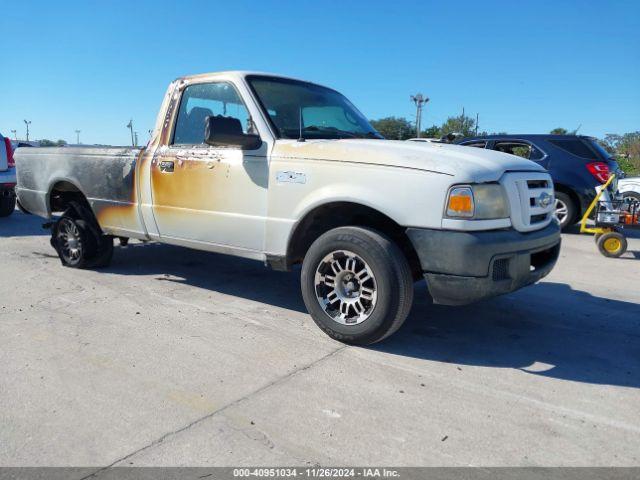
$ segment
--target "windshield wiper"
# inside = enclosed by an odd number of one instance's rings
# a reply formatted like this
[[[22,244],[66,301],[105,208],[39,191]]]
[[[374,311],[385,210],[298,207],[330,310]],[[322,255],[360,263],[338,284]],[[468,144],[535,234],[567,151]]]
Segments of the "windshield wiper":
[[[338,129],[334,127],[325,127],[312,125],[302,128],[303,132],[307,131],[314,132],[314,131],[321,132],[325,132],[338,135],[344,135],[348,138],[358,138],[358,135],[352,132]]]
[[[366,138],[377,139],[381,139],[380,135],[378,133],[374,132],[366,132],[366,133],[361,135],[360,138]]]

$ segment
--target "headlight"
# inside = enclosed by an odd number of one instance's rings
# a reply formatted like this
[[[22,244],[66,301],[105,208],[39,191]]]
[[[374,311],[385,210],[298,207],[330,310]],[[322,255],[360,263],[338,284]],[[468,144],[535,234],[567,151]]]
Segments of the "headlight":
[[[459,186],[455,186],[450,189],[447,201],[446,216],[452,218],[459,218],[480,220],[509,218],[509,211],[508,204],[505,192],[501,185],[497,184],[480,184],[482,185]]]

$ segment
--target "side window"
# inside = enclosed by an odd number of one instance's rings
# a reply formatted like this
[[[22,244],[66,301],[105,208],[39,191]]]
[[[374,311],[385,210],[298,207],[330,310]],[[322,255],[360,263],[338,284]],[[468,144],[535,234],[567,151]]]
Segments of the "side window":
[[[523,158],[532,160],[541,159],[543,156],[542,152],[535,147],[525,142],[519,142],[511,141],[509,142],[497,142],[494,146],[494,150],[500,151],[506,153],[519,156]]]
[[[583,142],[579,139],[550,139],[548,142],[572,154],[582,158],[589,159],[598,159],[598,157],[595,153],[587,144]]]
[[[218,117],[229,128],[233,127],[239,131],[246,133],[251,129],[251,120],[244,103],[235,89],[231,84],[224,82],[200,84],[188,86],[183,93],[176,122],[172,145],[194,145],[204,143],[205,121],[208,116]]]
[[[464,143],[461,145],[472,147],[481,148],[485,148],[487,142],[485,141],[472,141],[474,142]]]
[[[535,161],[540,160],[544,157],[544,153],[536,147],[532,145],[530,154],[529,159]]]

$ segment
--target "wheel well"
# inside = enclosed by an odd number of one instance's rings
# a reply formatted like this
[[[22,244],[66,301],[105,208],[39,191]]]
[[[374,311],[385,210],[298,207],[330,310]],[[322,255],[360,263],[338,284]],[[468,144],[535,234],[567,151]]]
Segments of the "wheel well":
[[[51,213],[66,211],[70,206],[72,202],[76,203],[89,208],[89,204],[85,196],[73,183],[66,181],[58,181],[53,187],[50,193],[49,200],[49,204]]]
[[[582,210],[582,206],[579,198],[577,194],[570,188],[560,184],[554,184],[555,191],[559,191],[569,196],[573,202],[576,209],[576,219],[581,218],[583,214]]]
[[[420,263],[416,252],[409,238],[406,234],[406,229],[384,214],[372,208],[360,204],[348,202],[335,202],[317,207],[311,211],[297,224],[289,241],[287,252],[287,267],[297,263],[301,263],[311,244],[321,235],[334,228],[346,226],[358,226],[372,228],[386,235],[396,243],[401,249],[408,261],[415,278],[419,278],[421,271]]]

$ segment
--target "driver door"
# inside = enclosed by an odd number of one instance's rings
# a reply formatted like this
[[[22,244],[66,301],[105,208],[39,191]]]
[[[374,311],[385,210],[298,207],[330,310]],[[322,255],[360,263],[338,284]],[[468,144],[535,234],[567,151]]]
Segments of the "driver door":
[[[160,237],[169,243],[208,244],[222,250],[226,247],[259,252],[264,249],[264,235],[267,210],[267,185],[268,177],[267,146],[264,141],[258,149],[249,151],[228,147],[213,147],[204,143],[205,121],[208,116],[222,116],[239,120],[245,133],[251,132],[253,127],[247,108],[234,86],[229,82],[212,82],[189,85],[184,89],[169,145],[158,149],[151,166],[151,187],[153,202],[153,211]]]

